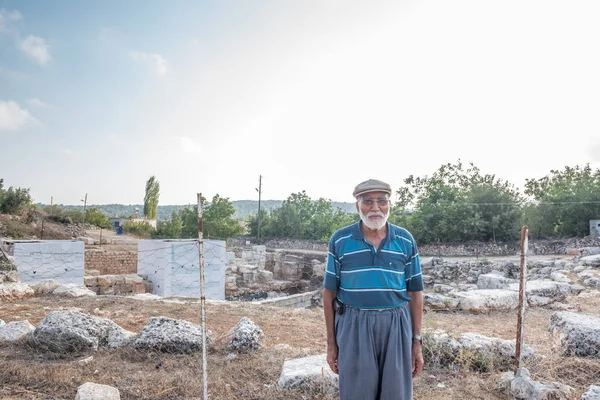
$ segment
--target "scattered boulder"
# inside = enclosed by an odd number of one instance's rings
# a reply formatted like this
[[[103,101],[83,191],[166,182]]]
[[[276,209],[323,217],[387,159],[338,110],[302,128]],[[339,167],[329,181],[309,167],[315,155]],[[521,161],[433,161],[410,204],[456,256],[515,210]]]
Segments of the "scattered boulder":
[[[430,310],[447,310],[456,309],[460,301],[457,299],[439,294],[425,292],[423,295],[424,307]]]
[[[434,284],[433,286],[434,292],[439,293],[448,293],[454,291],[455,289],[454,287],[449,285],[443,284]]]
[[[582,394],[582,396],[580,400],[600,400],[600,386],[594,385],[592,385],[586,392]]]
[[[26,320],[23,321],[18,321],[10,322],[6,324],[0,322],[0,342],[5,341],[14,342],[19,340],[23,338],[36,328]]]
[[[53,311],[42,320],[34,331],[28,337],[28,342],[32,347],[43,350],[47,350],[58,353],[68,353],[89,350],[95,351],[99,348],[115,348],[124,346],[130,343],[136,335],[122,328],[109,319],[89,315],[78,311],[69,310]]]
[[[336,393],[338,389],[338,377],[330,368],[326,360],[326,354],[288,360],[284,362],[281,374],[278,382],[278,386],[283,389],[301,389],[320,388],[325,386],[330,394]]]
[[[425,364],[430,365],[437,365],[446,366],[454,363],[460,353],[461,345],[459,342],[444,331],[438,330],[424,329],[422,337],[423,342],[422,346],[422,350]]]
[[[555,271],[550,274],[550,279],[553,281],[567,283],[571,283],[571,281],[566,275],[566,271]]]
[[[515,376],[512,372],[504,372],[496,385],[496,390],[509,397],[509,399],[520,400],[571,400],[575,394],[575,390],[569,386],[554,382],[547,384],[534,381],[531,378],[528,370],[524,368],[519,368]]]
[[[69,297],[95,296],[96,296],[96,293],[90,290],[86,287],[82,285],[72,284],[66,284],[60,285],[52,292],[56,295],[61,295]]]
[[[54,280],[47,280],[31,285],[31,286],[34,291],[36,295],[47,294],[52,294],[59,286],[59,285],[58,281]]]
[[[587,266],[596,267],[600,267],[600,254],[594,254],[596,255],[591,255],[583,257],[581,257],[579,261],[584,265]]]
[[[112,386],[86,382],[78,388],[75,400],[120,400],[120,393],[118,389]]]
[[[504,369],[510,367],[515,359],[516,347],[515,341],[488,337],[475,333],[468,332],[460,335],[457,339],[463,351],[463,358],[467,352],[476,354],[475,361],[484,363],[488,362],[496,368]],[[527,359],[533,356],[533,350],[528,345],[524,344],[521,350],[521,355],[522,359]]]
[[[230,350],[243,351],[258,350],[262,345],[264,336],[263,332],[258,325],[257,325],[247,317],[244,317],[229,331],[228,336],[230,339],[226,349]]]
[[[153,350],[172,353],[190,353],[202,351],[202,327],[184,320],[179,320],[163,317],[152,317],[142,330],[134,345],[136,348],[144,350]],[[212,333],[207,331],[206,339],[207,351],[210,347]]]
[[[516,281],[513,279],[507,278],[499,274],[492,273],[488,274],[482,274],[478,276],[477,283],[477,289],[504,289],[508,288],[510,284],[514,284]]]
[[[565,311],[560,311],[552,314],[550,318],[549,330],[556,336],[563,350],[564,356],[600,357],[600,318],[595,317],[581,313]]]
[[[464,292],[454,292],[449,294],[459,301],[458,309],[478,313],[488,312],[492,310],[512,310],[517,308],[518,302],[518,293],[510,290],[502,290],[487,289],[483,290],[475,290]]]
[[[466,365],[469,369],[487,371],[493,368],[500,369],[506,369],[512,366],[515,355],[515,345],[514,341],[488,337],[474,333],[464,333],[455,338],[444,331],[424,329],[423,334],[423,354],[425,363],[429,365],[439,365],[443,366],[454,365]],[[522,349],[522,359],[533,357],[533,350],[526,344]]]
[[[0,300],[8,300],[21,299],[25,297],[29,297],[33,296],[35,292],[29,285],[21,283],[6,283],[4,284],[0,284]]]
[[[533,280],[526,283],[526,296],[528,301],[528,305],[532,307],[546,305],[555,302],[563,302],[571,292],[571,287],[568,283],[551,281],[549,280]],[[509,289],[518,292],[519,290],[519,283],[509,285]]]

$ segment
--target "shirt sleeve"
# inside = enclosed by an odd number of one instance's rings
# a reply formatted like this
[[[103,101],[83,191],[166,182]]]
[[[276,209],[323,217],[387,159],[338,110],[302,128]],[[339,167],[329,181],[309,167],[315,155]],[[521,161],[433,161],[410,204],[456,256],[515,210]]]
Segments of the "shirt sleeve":
[[[405,273],[406,285],[407,291],[411,292],[415,292],[422,291],[424,287],[423,285],[421,269],[420,260],[416,243],[412,237],[412,252],[408,255],[410,257],[405,266]]]
[[[334,238],[332,237],[329,243],[327,261],[324,276],[323,287],[329,290],[337,292],[339,288],[340,280],[340,263],[336,254]]]

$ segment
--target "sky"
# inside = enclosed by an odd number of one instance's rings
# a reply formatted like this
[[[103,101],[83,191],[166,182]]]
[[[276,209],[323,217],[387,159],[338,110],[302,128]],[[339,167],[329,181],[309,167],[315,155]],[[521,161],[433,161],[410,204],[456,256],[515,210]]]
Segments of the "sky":
[[[303,189],[311,197],[351,203],[353,186],[369,178],[387,181],[395,191],[408,176],[431,175],[443,164],[461,160],[522,188],[526,178],[541,178],[566,166],[589,164],[600,169],[600,3],[596,1],[509,0],[498,2],[475,0],[404,1],[242,0],[237,1],[77,0],[34,1],[0,0],[0,174],[5,186],[28,187],[37,203],[79,204],[87,192],[88,204],[141,204],[146,180],[154,174],[161,184],[160,204],[193,204],[199,191],[209,199],[215,194],[235,200],[258,200],[257,183],[262,175],[262,199],[282,199]]]

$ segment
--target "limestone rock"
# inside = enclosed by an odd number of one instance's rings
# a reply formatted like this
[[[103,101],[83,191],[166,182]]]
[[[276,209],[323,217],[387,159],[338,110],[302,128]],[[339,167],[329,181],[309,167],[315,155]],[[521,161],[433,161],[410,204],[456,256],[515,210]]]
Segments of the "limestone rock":
[[[534,381],[531,378],[528,370],[524,368],[518,368],[516,376],[511,372],[507,372],[503,373],[496,386],[496,390],[507,396],[511,399],[528,400],[569,400],[574,398],[575,390],[569,386],[554,382],[547,384]]]
[[[253,322],[248,317],[244,317],[229,331],[228,336],[230,339],[226,349],[231,350],[242,351],[257,350],[262,346],[264,335],[260,327]]]
[[[330,368],[326,360],[326,353],[319,355],[289,360],[286,360],[283,365],[282,371],[278,382],[278,386],[283,389],[299,389],[320,388],[324,385],[330,394],[336,393],[338,386],[338,377]]]
[[[453,291],[456,289],[452,286],[443,284],[435,284],[434,283],[433,288],[436,293],[448,293]]]
[[[58,281],[54,280],[47,280],[32,285],[32,287],[36,295],[45,294],[52,294],[56,288],[58,288],[59,284]]]
[[[0,300],[6,300],[21,299],[25,297],[29,297],[33,296],[35,292],[29,285],[21,283],[6,283],[4,284],[0,284]]]
[[[451,293],[451,296],[459,300],[458,309],[479,313],[482,312],[487,312],[491,310],[512,310],[517,308],[518,300],[518,293],[510,290],[474,290],[466,292],[455,292]]]
[[[78,388],[75,400],[120,400],[120,393],[118,389],[112,386],[86,382]]]
[[[146,350],[154,350],[172,353],[190,353],[202,351],[202,327],[184,320],[179,320],[163,317],[152,317],[143,329],[139,337],[134,344],[136,348]],[[207,331],[206,339],[207,351],[211,343],[211,332]]]
[[[592,385],[586,392],[582,394],[581,400],[600,400],[600,386],[594,385]]]
[[[471,352],[475,352],[480,356],[486,359],[492,360],[495,367],[509,367],[513,362],[515,357],[516,347],[514,340],[507,340],[499,338],[491,338],[475,333],[466,332],[460,335],[458,341],[463,349]],[[521,350],[521,355],[522,359],[530,358],[533,354],[532,348],[525,344]]]
[[[459,300],[457,299],[439,294],[431,293],[424,293],[423,295],[424,307],[433,310],[449,310],[454,309],[459,305]]]
[[[96,296],[96,293],[90,290],[84,286],[75,284],[65,284],[57,287],[52,293],[56,295],[61,295],[69,297],[95,296]]]
[[[498,274],[491,273],[489,274],[482,274],[478,276],[477,283],[477,289],[506,289],[511,284],[517,282],[513,279],[510,279]]]
[[[20,340],[36,328],[26,320],[22,321],[16,321],[10,322],[6,324],[0,324],[0,342],[5,341],[14,342]]]
[[[566,311],[560,311],[552,314],[550,318],[549,330],[556,336],[563,350],[564,356],[600,357],[600,318],[595,317],[581,313],[570,312]]]
[[[594,267],[600,267],[600,254],[594,254],[596,255],[591,255],[583,257],[581,257],[579,261],[584,265]]]
[[[28,336],[28,343],[35,348],[60,353],[66,353],[90,350],[96,351],[99,347],[106,348],[117,348],[129,344],[136,335],[122,328],[109,319],[92,316],[78,311],[65,310],[61,311],[54,311],[42,320],[32,334]]]

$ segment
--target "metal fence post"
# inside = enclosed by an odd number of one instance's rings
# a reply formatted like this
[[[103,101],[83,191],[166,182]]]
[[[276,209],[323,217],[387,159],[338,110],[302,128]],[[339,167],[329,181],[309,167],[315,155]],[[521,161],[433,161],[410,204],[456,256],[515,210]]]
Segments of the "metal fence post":
[[[204,255],[203,257],[204,249],[203,235],[202,216],[202,194],[197,192],[198,214],[198,247],[199,255],[200,277],[200,289],[201,311],[202,348],[203,387],[204,400],[208,400],[207,370],[206,331],[205,304],[205,291],[204,268]]]
[[[523,330],[524,315],[526,303],[526,289],[527,267],[526,257],[528,249],[528,227],[523,225],[521,232],[520,273],[519,297],[518,310],[517,331],[515,357],[514,365],[515,369],[514,373],[516,374],[518,369],[521,367],[521,349],[523,341],[523,337],[524,329]]]

